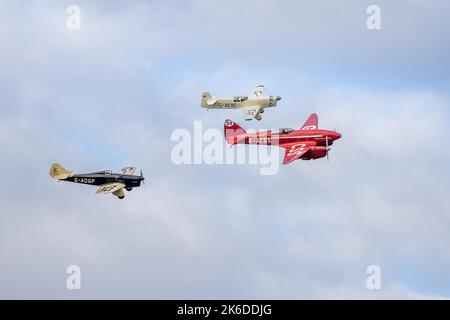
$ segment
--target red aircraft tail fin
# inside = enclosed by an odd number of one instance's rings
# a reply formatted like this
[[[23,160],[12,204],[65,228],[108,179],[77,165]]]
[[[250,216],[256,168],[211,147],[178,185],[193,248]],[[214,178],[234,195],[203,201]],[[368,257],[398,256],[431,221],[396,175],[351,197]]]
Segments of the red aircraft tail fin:
[[[244,139],[246,131],[232,120],[227,119],[224,123],[224,133],[226,140],[228,144],[235,144]]]
[[[309,117],[303,125],[300,130],[315,130],[319,129],[318,124],[318,118],[317,114],[314,113],[309,116]]]

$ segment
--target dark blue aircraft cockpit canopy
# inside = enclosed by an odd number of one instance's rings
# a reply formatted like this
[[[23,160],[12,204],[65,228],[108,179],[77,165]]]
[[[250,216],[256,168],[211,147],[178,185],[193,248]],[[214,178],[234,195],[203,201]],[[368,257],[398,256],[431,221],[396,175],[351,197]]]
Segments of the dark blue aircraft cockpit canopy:
[[[112,175],[112,171],[110,170],[106,170],[102,171],[94,172],[95,174],[99,174]]]

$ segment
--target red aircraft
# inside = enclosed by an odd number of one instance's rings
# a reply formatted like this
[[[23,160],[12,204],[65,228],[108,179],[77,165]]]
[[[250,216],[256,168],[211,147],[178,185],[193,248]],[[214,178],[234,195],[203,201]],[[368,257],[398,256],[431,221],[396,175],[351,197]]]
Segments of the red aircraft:
[[[262,132],[248,133],[241,127],[231,120],[227,119],[224,123],[224,131],[226,140],[228,144],[233,145],[238,143],[245,144],[272,145],[278,146],[286,149],[283,164],[288,164],[298,159],[307,160],[322,158],[326,156],[328,160],[329,147],[333,142],[341,137],[340,133],[333,131],[318,129],[318,116],[314,112],[307,120],[300,129],[296,130],[289,128],[281,128],[277,133],[270,130]]]

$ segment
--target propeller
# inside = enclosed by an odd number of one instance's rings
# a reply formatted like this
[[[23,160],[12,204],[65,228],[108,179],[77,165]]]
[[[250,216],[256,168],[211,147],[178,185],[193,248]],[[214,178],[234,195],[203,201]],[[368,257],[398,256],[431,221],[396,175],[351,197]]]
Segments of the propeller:
[[[140,171],[140,176],[142,179],[142,183],[144,187],[145,185],[145,177],[144,179],[142,168]]]
[[[328,140],[328,136],[326,134],[325,136],[326,148],[326,152],[327,162],[329,162],[329,155],[328,153],[330,149],[329,146]]]

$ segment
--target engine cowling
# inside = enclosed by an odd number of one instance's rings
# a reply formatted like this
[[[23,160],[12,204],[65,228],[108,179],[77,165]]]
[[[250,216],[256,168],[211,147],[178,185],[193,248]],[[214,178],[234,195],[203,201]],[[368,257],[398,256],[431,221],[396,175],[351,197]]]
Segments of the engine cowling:
[[[301,157],[306,160],[317,159],[325,157],[327,153],[327,147],[323,146],[315,146],[310,149],[309,152],[306,153],[304,157]]]

